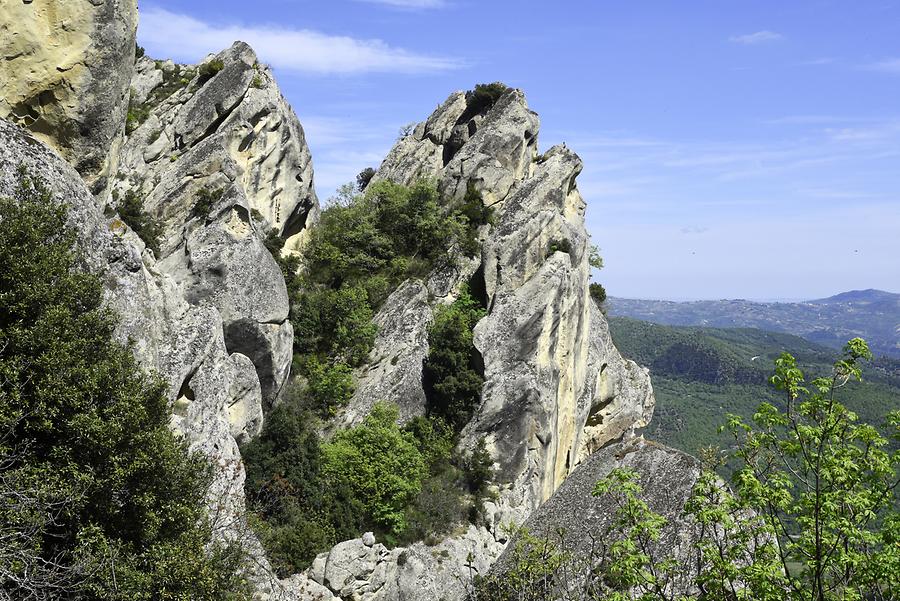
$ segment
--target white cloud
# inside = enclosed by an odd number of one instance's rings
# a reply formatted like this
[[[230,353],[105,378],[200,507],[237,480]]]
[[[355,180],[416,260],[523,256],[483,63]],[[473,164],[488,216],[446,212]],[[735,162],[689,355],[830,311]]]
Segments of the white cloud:
[[[307,29],[293,29],[277,26],[212,25],[189,16],[152,7],[141,12],[139,42],[153,54],[193,62],[212,52],[216,52],[239,40],[246,42],[252,46],[262,61],[280,69],[313,74],[355,74],[377,72],[424,73],[454,69],[462,66],[461,62],[452,58],[421,54],[392,46],[379,39],[361,39],[345,36],[334,36]]]
[[[386,5],[392,7],[408,9],[418,9],[439,8],[445,6],[446,2],[443,0],[355,0],[359,2],[365,2]]]
[[[773,42],[785,39],[783,35],[769,30],[763,30],[748,34],[733,36],[729,38],[729,42],[747,45],[755,45]]]
[[[893,58],[867,65],[864,68],[868,70],[884,72],[887,73],[900,75],[900,58]]]

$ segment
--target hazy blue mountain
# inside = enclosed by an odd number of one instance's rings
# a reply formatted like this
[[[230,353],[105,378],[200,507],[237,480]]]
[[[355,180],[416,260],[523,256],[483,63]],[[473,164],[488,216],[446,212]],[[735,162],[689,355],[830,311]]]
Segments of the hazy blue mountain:
[[[848,339],[859,336],[865,338],[875,354],[900,358],[900,294],[871,289],[845,292],[828,298],[801,302],[758,302],[743,300],[728,300],[681,302],[616,298],[609,298],[609,315],[629,317],[666,325],[755,328],[798,335],[809,341],[840,349]]]

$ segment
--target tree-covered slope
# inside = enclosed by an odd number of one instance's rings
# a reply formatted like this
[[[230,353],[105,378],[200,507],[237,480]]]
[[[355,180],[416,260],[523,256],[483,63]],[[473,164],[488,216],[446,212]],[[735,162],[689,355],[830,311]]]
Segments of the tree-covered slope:
[[[780,398],[767,382],[775,359],[785,350],[795,356],[804,371],[814,376],[830,373],[830,367],[839,353],[832,349],[793,335],[756,329],[668,326],[622,317],[612,317],[610,327],[614,342],[625,356],[650,368],[657,404],[655,416],[647,432],[648,436],[690,453],[696,453],[701,447],[726,441],[716,431],[724,423],[726,414],[733,413],[749,417],[761,401],[779,402]],[[849,407],[858,412],[863,421],[880,424],[888,411],[900,408],[900,361],[881,357],[866,369],[863,383],[848,383],[844,396]]]
[[[667,325],[725,327],[746,327],[793,334],[810,341],[838,349],[849,339],[857,336],[866,339],[875,355],[886,355],[900,359],[900,294],[875,290],[845,292],[828,298],[796,303],[764,303],[741,300],[728,300],[681,302],[612,298],[609,302],[611,315],[640,319]]]

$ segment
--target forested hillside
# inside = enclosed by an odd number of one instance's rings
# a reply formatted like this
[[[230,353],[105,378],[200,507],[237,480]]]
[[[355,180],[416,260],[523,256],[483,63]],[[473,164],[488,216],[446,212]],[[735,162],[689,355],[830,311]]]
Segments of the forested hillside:
[[[725,443],[726,439],[716,431],[729,413],[750,417],[761,401],[779,402],[782,397],[767,383],[775,360],[785,350],[794,355],[805,372],[816,375],[828,373],[839,352],[792,335],[748,328],[683,327],[661,325],[623,317],[612,317],[610,327],[614,342],[624,355],[650,369],[657,402],[656,416],[646,432],[650,437],[690,453],[697,453],[702,446]],[[900,397],[900,361],[880,357],[864,370],[864,382],[848,384],[842,393],[849,407],[858,412],[863,421],[878,425],[890,410],[896,410]]]

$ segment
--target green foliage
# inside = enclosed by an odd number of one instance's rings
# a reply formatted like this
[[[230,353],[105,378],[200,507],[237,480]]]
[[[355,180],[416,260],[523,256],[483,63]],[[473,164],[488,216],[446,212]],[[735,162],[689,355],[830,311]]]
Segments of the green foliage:
[[[598,306],[602,308],[607,299],[607,294],[605,288],[601,284],[594,282],[589,285],[589,293],[592,299],[596,302]]]
[[[152,107],[147,104],[140,104],[134,101],[134,97],[130,97],[126,117],[126,123],[125,130],[128,135],[132,133],[146,121],[150,114]]]
[[[321,414],[331,416],[336,413],[337,408],[345,406],[349,401],[355,389],[352,374],[352,369],[344,362],[330,363],[321,363],[312,357],[305,371],[308,379],[308,395],[311,406]]]
[[[264,87],[264,80],[260,74],[255,74],[251,82],[250,86],[255,89],[260,89]]]
[[[858,416],[838,401],[835,394],[850,381],[862,379],[861,361],[873,358],[865,342],[857,337],[847,344],[843,357],[836,362],[831,375],[807,381],[794,356],[783,352],[769,381],[784,395],[784,409],[763,402],[749,423],[738,416],[729,416],[727,428],[733,436],[739,468],[734,476],[735,494],[743,507],[754,510],[765,522],[761,530],[777,537],[779,565],[788,573],[785,584],[791,600],[859,599],[869,595],[877,599],[895,598],[900,592],[900,547],[896,545],[897,521],[895,490],[897,485],[900,453],[888,450],[889,441],[872,426],[858,421]],[[900,442],[900,411],[889,412],[886,423],[895,442]],[[799,569],[788,570],[790,562],[799,564]]]
[[[199,218],[207,218],[210,214],[215,205],[224,195],[224,190],[220,188],[216,189],[205,187],[197,192],[195,203],[191,210],[191,216]]]
[[[709,445],[726,446],[730,439],[717,429],[727,412],[750,420],[760,402],[765,401],[778,406],[784,404],[773,388],[767,385],[767,369],[786,349],[791,349],[803,371],[826,372],[834,360],[835,351],[791,335],[752,329],[681,327],[659,325],[621,317],[609,318],[612,337],[618,349],[627,357],[651,368],[657,410],[648,432],[653,438],[695,455],[700,448]],[[870,423],[879,423],[888,412],[895,408],[900,389],[895,365],[881,358],[866,369],[863,382],[849,382],[841,389],[845,404]],[[721,470],[724,476],[731,472],[727,464]]]
[[[163,227],[161,222],[146,213],[143,206],[143,201],[134,190],[129,189],[118,203],[116,208],[121,219],[145,242],[146,246],[158,255],[160,251],[160,238],[163,232]]]
[[[368,293],[361,285],[344,285],[337,289],[317,288],[302,292],[292,317],[295,337],[295,350],[303,356],[318,356],[322,362],[330,360],[357,366],[362,364],[374,344],[376,327],[372,320],[373,314]]]
[[[141,373],[130,350],[113,342],[114,316],[102,306],[104,288],[99,278],[75,270],[81,259],[74,249],[75,234],[66,224],[66,208],[55,202],[41,183],[22,173],[15,197],[0,200],[0,369],[0,590],[14,598],[25,598],[27,589],[42,591],[42,596],[84,596],[94,599],[247,599],[238,569],[242,556],[234,549],[210,543],[211,529],[203,505],[211,471],[204,457],[187,452],[186,445],[168,430],[169,409],[162,382]]]
[[[364,192],[367,187],[376,173],[375,169],[371,167],[366,167],[357,175],[356,180],[357,190],[360,192]]]
[[[478,114],[484,113],[491,109],[498,100],[511,89],[500,81],[486,84],[476,84],[475,88],[466,93],[467,108],[459,122],[463,122]]]
[[[411,433],[401,430],[397,423],[398,411],[395,406],[379,403],[361,425],[336,433],[330,442],[323,444],[324,471],[329,478],[340,485],[347,486],[362,503],[367,514],[377,524],[391,533],[398,534],[405,528],[405,508],[420,491],[422,482],[427,473],[427,465]]]
[[[135,50],[135,61],[145,56],[145,50],[142,46],[138,45],[136,45]]]
[[[471,418],[480,401],[484,381],[482,359],[474,346],[473,329],[479,320],[485,315],[485,311],[464,287],[460,292],[459,298],[448,306],[439,306],[435,312],[434,322],[429,329],[429,353],[423,367],[423,379],[426,393],[428,414],[445,420],[456,432],[460,431]]]
[[[589,248],[589,264],[592,268],[597,269],[602,269],[604,265],[602,257],[600,254],[599,249],[596,245],[591,245]]]
[[[221,59],[214,59],[202,64],[199,68],[198,73],[203,80],[208,80],[223,70],[225,65]]]
[[[241,448],[241,453],[247,472],[246,489],[250,509],[257,518],[253,524],[278,574],[284,577],[306,568],[317,554],[339,542],[356,536],[363,527],[364,509],[348,490],[338,483],[327,479],[323,471],[324,461],[320,439],[315,430],[313,415],[301,408],[303,401],[295,396],[289,396],[268,415],[261,435]]]
[[[556,252],[561,252],[569,254],[572,252],[571,243],[568,239],[554,239],[549,242],[548,249],[548,254],[552,254]]]
[[[698,540],[685,559],[677,560],[670,550],[655,544],[668,524],[641,499],[637,473],[617,468],[596,484],[594,495],[611,497],[616,510],[610,527],[592,534],[591,556],[573,555],[560,544],[522,532],[514,548],[514,561],[509,574],[480,581],[473,596],[477,599],[558,599],[563,592],[567,599],[678,601],[709,599],[760,601],[801,601],[886,600],[898,598],[900,591],[900,518],[897,509],[896,489],[900,480],[900,453],[873,426],[863,423],[836,399],[836,393],[850,381],[862,378],[861,362],[872,357],[865,342],[857,338],[846,344],[844,356],[834,364],[831,376],[807,381],[794,356],[784,352],[778,359],[770,381],[784,396],[784,410],[763,402],[749,422],[738,416],[730,416],[727,427],[734,443],[731,459],[740,464],[733,478],[734,493],[709,468],[700,475],[683,512],[695,526]],[[886,416],[891,440],[900,443],[900,410]],[[696,594],[675,595],[675,588]]]
[[[388,181],[381,181],[368,187],[365,193],[348,196],[324,210],[318,227],[312,231],[306,253],[309,277],[313,282],[337,289],[343,282],[360,283],[375,274],[384,274],[395,285],[407,277],[425,275],[435,267],[450,262],[449,245],[464,235],[464,225],[456,214],[447,214],[441,208],[435,185],[422,182],[407,188]],[[376,305],[384,299],[371,299]]]

